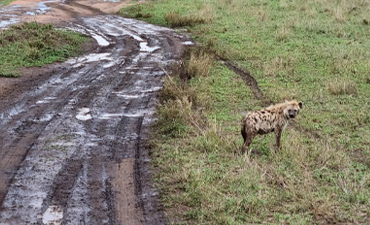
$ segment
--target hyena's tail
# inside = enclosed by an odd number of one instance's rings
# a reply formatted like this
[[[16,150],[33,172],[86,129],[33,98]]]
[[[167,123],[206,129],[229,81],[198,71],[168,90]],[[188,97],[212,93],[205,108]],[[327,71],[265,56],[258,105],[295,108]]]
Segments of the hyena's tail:
[[[245,118],[243,118],[241,122],[241,134],[244,140],[245,143],[246,140],[246,125]]]

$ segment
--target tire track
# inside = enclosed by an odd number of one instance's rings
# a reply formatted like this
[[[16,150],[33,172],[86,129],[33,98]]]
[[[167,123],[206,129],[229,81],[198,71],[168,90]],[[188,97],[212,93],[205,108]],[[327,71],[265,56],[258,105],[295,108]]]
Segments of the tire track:
[[[157,92],[162,88],[163,67],[174,61],[179,60],[189,38],[169,29],[151,25],[143,22],[109,15],[101,15],[88,18],[82,18],[76,23],[68,23],[65,27],[92,35],[101,45],[95,52],[67,61],[53,74],[35,87],[26,88],[19,97],[10,103],[5,103],[1,109],[0,134],[2,141],[0,165],[0,175],[5,184],[0,191],[3,196],[0,214],[0,224],[124,224],[164,224],[166,220],[156,197],[156,192],[151,185],[148,167],[148,154],[143,144],[147,136],[147,129],[153,115]]]

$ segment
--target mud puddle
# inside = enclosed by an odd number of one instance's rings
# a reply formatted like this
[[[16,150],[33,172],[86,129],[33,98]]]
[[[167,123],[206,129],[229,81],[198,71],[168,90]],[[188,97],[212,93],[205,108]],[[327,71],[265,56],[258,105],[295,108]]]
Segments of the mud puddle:
[[[6,7],[0,8],[0,13],[1,17],[0,28],[1,29],[8,27],[10,25],[18,23],[22,21],[24,17],[29,17],[44,14],[52,8],[46,5],[50,3],[58,2],[58,0],[39,1],[31,0],[29,1],[25,1],[19,2],[19,4],[14,3]]]
[[[186,45],[192,44],[189,38],[169,29],[151,25],[143,22],[111,15],[96,15],[87,17],[76,17],[72,22],[63,22],[65,28],[85,33],[94,37],[100,46],[93,52],[60,64],[36,83],[24,84],[12,100],[4,96],[0,97],[0,181],[0,224],[165,224],[166,220],[157,198],[157,191],[151,186],[149,165],[150,159],[144,143],[148,135],[148,126],[153,118],[157,93],[162,88],[163,67],[179,59]]]
[[[66,21],[77,21],[79,17],[83,16],[85,17],[106,14],[115,14],[122,8],[129,5],[140,3],[142,1],[116,0],[41,0],[17,0],[12,2],[8,5],[3,7],[0,6],[0,29],[3,29],[10,25],[22,22],[39,21],[37,22],[60,24]],[[91,35],[95,35],[92,32]]]

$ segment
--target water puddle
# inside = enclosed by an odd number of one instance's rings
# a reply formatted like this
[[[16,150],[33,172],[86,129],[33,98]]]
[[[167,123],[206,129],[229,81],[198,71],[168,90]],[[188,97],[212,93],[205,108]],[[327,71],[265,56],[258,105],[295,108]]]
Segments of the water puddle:
[[[54,1],[46,1],[38,3],[36,9],[37,7],[37,14],[43,14],[50,10],[52,8],[47,6],[46,7],[46,3],[50,3],[59,2],[58,0]]]
[[[119,22],[121,23],[116,25],[114,24],[104,24],[104,27],[100,27],[102,28],[104,33],[109,35],[117,37],[119,36],[123,36],[125,35],[133,37],[136,41],[143,42],[144,40],[139,36],[136,33],[132,32],[124,26],[128,24],[122,24],[122,21]],[[101,26],[100,21],[95,18],[87,18],[86,17],[85,22],[92,24],[94,26]],[[116,26],[118,25],[123,25],[121,26]]]
[[[120,94],[120,92],[115,92],[119,98],[120,97],[127,99],[136,99],[141,97],[144,95],[137,95],[131,94],[133,95],[125,94]]]
[[[49,103],[49,101],[41,100],[37,101],[36,104],[38,104]]]
[[[98,35],[94,33],[92,33],[91,36],[97,41],[100,46],[108,46],[111,44],[102,36]]]
[[[52,120],[53,116],[52,114],[47,114],[45,115],[44,115],[40,117],[33,120],[35,122],[47,122]]]
[[[186,41],[181,43],[184,45],[193,45],[195,44],[191,41]]]
[[[8,122],[10,120],[15,116],[25,111],[23,107],[25,106],[23,105],[18,105],[9,110],[1,113],[0,116],[0,124],[4,124]]]
[[[96,54],[98,53],[93,53],[88,55],[76,58],[70,59],[65,62],[71,64],[74,68],[82,66],[86,63],[94,62],[99,61],[107,60],[108,61],[113,61],[113,58],[111,57],[111,53],[102,53]]]
[[[10,25],[15,24],[20,22],[20,19],[18,18],[9,18],[9,20],[4,20],[0,21],[0,29],[2,29],[9,26]],[[1,10],[0,13],[2,13]]]
[[[60,207],[52,205],[47,209],[43,215],[42,220],[44,225],[60,225],[62,221],[63,215],[63,211]]]
[[[154,113],[154,111],[150,109],[145,109],[143,110],[139,110],[135,112],[129,113],[124,113],[124,116],[127,117],[141,117],[151,115],[155,114]]]
[[[52,8],[46,5],[48,3],[60,2],[57,0],[48,0],[50,1],[46,1],[40,2],[30,7],[31,6],[16,5],[11,6],[0,9],[0,15],[2,16],[2,20],[0,22],[0,29],[6,28],[7,27],[13,24],[19,23],[21,20],[20,21],[20,16],[18,14],[20,13],[27,16],[33,16],[41,14],[45,14],[47,12]]]
[[[116,61],[109,62],[103,65],[103,68],[109,68],[114,66],[122,62],[120,61],[122,60],[114,60]]]
[[[82,108],[78,110],[80,111],[79,112],[76,116],[77,119],[80,120],[84,121],[92,119],[92,117],[90,113],[90,109],[88,108]]]
[[[160,49],[160,47],[158,46],[149,47],[147,42],[140,42],[140,51],[143,52],[152,52],[158,49]]]
[[[104,74],[101,74],[101,75],[96,78],[96,79],[101,81],[102,80],[103,80],[108,76]]]
[[[121,113],[103,113],[99,118],[99,119],[106,120],[119,117],[134,117],[132,118],[138,117],[149,116],[154,114],[154,111],[151,109],[145,109],[141,110],[138,110],[133,112]]]
[[[97,41],[98,45],[103,46],[109,46],[110,44],[106,37],[104,37],[105,35],[96,31],[96,30],[89,29],[80,25],[77,25],[77,24],[72,27],[67,27],[65,28],[76,32],[78,32],[87,35],[89,35]]]
[[[158,91],[162,89],[162,87],[151,87],[153,88],[145,89],[141,89],[140,92],[143,93],[149,93]]]
[[[39,100],[35,103],[37,104],[39,104],[50,103],[52,99],[53,101],[54,99],[55,101],[56,97],[46,97],[42,100]]]
[[[102,114],[99,118],[100,119],[106,120],[107,119],[111,119],[115,117],[121,117],[125,115],[122,113],[106,113]]]

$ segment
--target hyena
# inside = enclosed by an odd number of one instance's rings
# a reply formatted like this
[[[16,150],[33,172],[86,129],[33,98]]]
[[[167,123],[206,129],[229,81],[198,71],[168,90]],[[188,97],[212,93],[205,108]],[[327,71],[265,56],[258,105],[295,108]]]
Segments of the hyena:
[[[280,147],[280,141],[282,132],[285,128],[290,120],[295,118],[303,107],[303,102],[291,101],[286,101],[282,103],[276,105],[272,105],[262,110],[250,112],[242,119],[241,124],[241,133],[244,139],[243,150],[245,153],[255,137],[257,135],[269,134],[267,133],[275,132],[276,144],[277,151]]]

